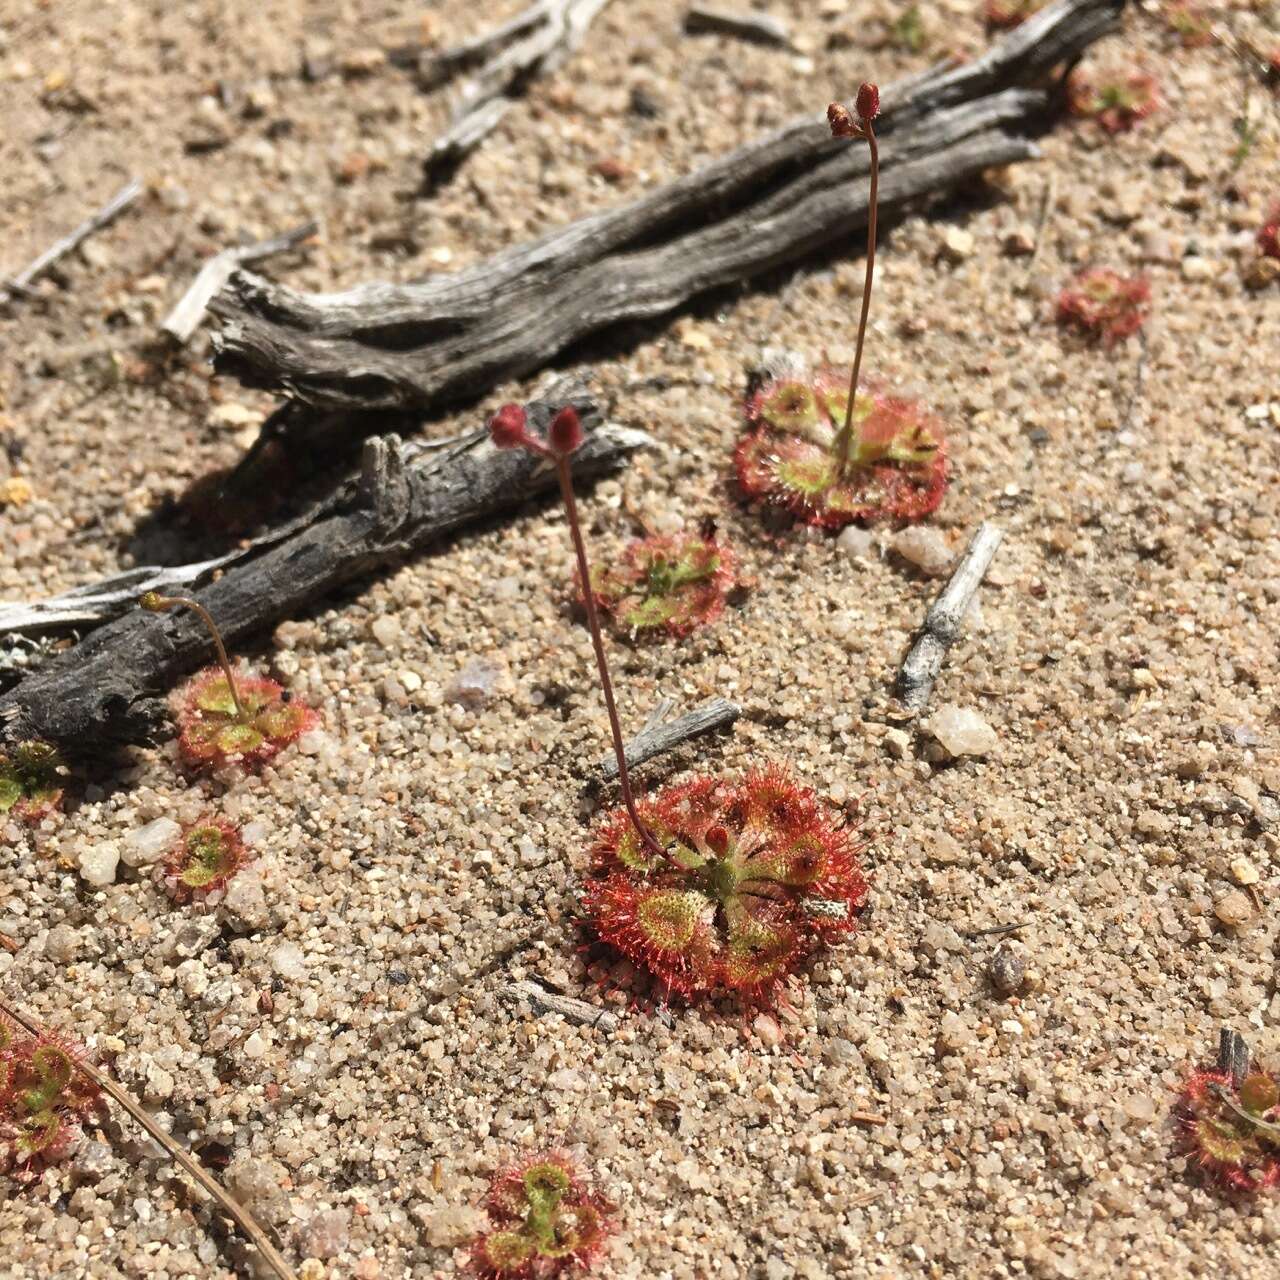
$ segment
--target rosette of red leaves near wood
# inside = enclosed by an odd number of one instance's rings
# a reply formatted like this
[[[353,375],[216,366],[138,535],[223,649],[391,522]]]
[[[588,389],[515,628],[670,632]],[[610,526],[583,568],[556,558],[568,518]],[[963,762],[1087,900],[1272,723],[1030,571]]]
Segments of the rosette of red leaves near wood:
[[[561,1152],[538,1154],[499,1172],[492,1182],[484,1205],[493,1227],[474,1241],[471,1251],[471,1270],[485,1280],[541,1280],[586,1273],[600,1256],[613,1225],[614,1204],[589,1186],[576,1165]]]
[[[1072,73],[1068,83],[1068,109],[1076,116],[1093,120],[1108,133],[1115,134],[1133,129],[1140,121],[1153,113],[1160,105],[1157,82],[1152,76],[1144,72],[1115,69],[1088,71],[1081,69]]]
[[[1212,1178],[1236,1192],[1249,1193],[1280,1187],[1280,1083],[1274,1075],[1255,1067],[1237,1081],[1228,1070],[1204,1069],[1194,1072],[1183,1086],[1176,1109],[1185,1148]]]
[[[0,1154],[5,1169],[20,1180],[36,1178],[41,1167],[66,1156],[83,1122],[101,1107],[99,1089],[75,1067],[75,1049],[54,1036],[30,1037],[5,1019],[0,1018]]]
[[[150,612],[164,612],[178,605],[196,612],[211,633],[219,664],[199,673],[173,694],[171,705],[179,730],[179,753],[186,763],[195,767],[218,767],[233,762],[248,768],[262,765],[312,727],[319,718],[313,710],[289,699],[289,695],[275,680],[233,670],[213,617],[197,602],[184,597],[167,597],[149,591],[139,603]]]
[[[812,525],[836,529],[855,521],[879,518],[918,519],[933,512],[941,503],[949,477],[942,421],[915,401],[870,386],[860,390],[852,417],[853,437],[846,465],[842,466],[834,447],[846,412],[848,388],[834,371],[825,368],[806,381],[786,380],[767,382],[748,401],[745,418],[754,429],[740,440],[734,455],[739,487],[750,498],[763,500]]]
[[[248,860],[248,855],[238,828],[226,820],[211,816],[205,816],[185,827],[164,863],[161,876],[164,887],[177,902],[185,902],[219,893]]]
[[[62,797],[64,765],[59,752],[51,743],[35,739],[19,742],[7,748],[0,748],[0,817],[9,814],[33,825],[57,807]]]
[[[1096,340],[1101,340],[1109,347],[1138,331],[1145,322],[1149,311],[1150,285],[1144,277],[1128,277],[1106,268],[1094,268],[1081,273],[1058,295],[1056,313],[1059,323],[1072,327]]]
[[[835,529],[853,522],[881,517],[916,519],[936,510],[945,491],[948,471],[941,422],[912,401],[879,389],[858,389],[874,273],[878,200],[879,154],[874,122],[879,113],[879,90],[872,84],[861,85],[853,114],[839,103],[830,104],[828,119],[834,137],[866,140],[870,153],[866,272],[853,366],[846,388],[828,369],[809,380],[776,380],[763,386],[746,405],[747,432],[737,444],[733,461],[743,496],[783,510],[812,525]]]
[[[782,986],[816,948],[852,931],[868,889],[859,862],[860,845],[833,810],[775,765],[734,782],[704,776],[666,788],[640,802],[640,816],[664,852],[660,857],[640,841],[624,810],[610,814],[601,827],[593,851],[593,870],[585,895],[585,908],[600,938],[653,976],[667,992],[686,997],[725,990],[763,1004],[776,1003]]]
[[[649,636],[663,632],[677,639],[716,620],[723,610],[727,593],[735,584],[735,558],[730,548],[716,537],[714,526],[698,534],[653,535],[630,542],[616,563],[594,571],[591,584],[596,603],[613,620],[618,629],[634,635]]]

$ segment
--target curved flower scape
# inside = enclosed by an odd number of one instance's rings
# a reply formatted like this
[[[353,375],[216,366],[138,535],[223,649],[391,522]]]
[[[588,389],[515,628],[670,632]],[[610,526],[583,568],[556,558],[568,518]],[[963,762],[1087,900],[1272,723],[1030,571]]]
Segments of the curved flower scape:
[[[494,1227],[472,1243],[470,1269],[484,1280],[545,1280],[587,1271],[601,1254],[612,1225],[613,1205],[607,1198],[590,1188],[572,1161],[561,1152],[542,1153],[497,1173],[484,1203]]]
[[[1102,339],[1109,348],[1139,330],[1145,322],[1149,311],[1150,287],[1146,279],[1139,277],[1127,277],[1110,269],[1096,268],[1081,273],[1057,296],[1056,311],[1059,323],[1071,326],[1094,339]]]
[[[857,858],[861,847],[812,790],[796,784],[782,767],[770,766],[735,782],[704,776],[667,788],[640,802],[641,817],[667,854],[661,863],[643,846],[627,814],[620,809],[606,818],[593,851],[593,875],[586,889],[586,909],[601,939],[654,976],[667,990],[686,997],[723,989],[763,1003],[773,1003],[782,984],[818,946],[851,931],[868,889]]]
[[[1280,1082],[1270,1073],[1255,1069],[1236,1085],[1228,1071],[1207,1069],[1193,1073],[1184,1086],[1176,1108],[1185,1147],[1212,1177],[1234,1191],[1249,1193],[1280,1186]]]
[[[162,872],[164,886],[176,901],[185,902],[220,891],[248,861],[248,854],[238,829],[226,820],[206,815],[184,829],[181,837],[165,861]]]
[[[824,368],[808,381],[782,380],[765,383],[746,405],[749,433],[741,438],[734,455],[739,486],[746,497],[779,506],[810,525],[836,529],[858,520],[881,518],[919,519],[935,510],[942,500],[949,476],[942,422],[915,401],[869,386],[858,394],[853,414],[854,446],[844,475],[833,447],[848,404],[848,391],[833,371]]]
[[[42,740],[33,739],[20,742],[8,749],[0,749],[0,816],[9,813],[33,825],[56,808],[62,797],[62,776],[65,765],[55,745]]]
[[[196,767],[215,767],[234,761],[248,768],[258,766],[272,758],[318,721],[317,713],[300,703],[290,701],[282,686],[268,678],[239,673],[234,682],[244,711],[238,711],[234,694],[225,672],[215,666],[200,673],[174,694],[174,713],[180,729],[179,750],[184,762]]]
[[[592,573],[592,590],[597,604],[619,627],[633,634],[650,635],[663,631],[676,639],[716,620],[723,610],[726,594],[735,584],[735,559],[731,550],[712,535],[684,534],[672,536],[656,535],[633,541],[625,549],[618,564]]]
[[[42,1164],[52,1163],[67,1154],[82,1122],[101,1106],[99,1088],[75,1068],[74,1049],[53,1036],[30,1037],[0,1017],[0,1165],[24,1181],[36,1176]]]

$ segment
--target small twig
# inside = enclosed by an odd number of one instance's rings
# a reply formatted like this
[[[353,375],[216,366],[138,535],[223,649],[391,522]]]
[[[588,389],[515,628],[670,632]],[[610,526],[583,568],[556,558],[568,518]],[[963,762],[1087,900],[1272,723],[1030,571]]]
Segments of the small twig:
[[[203,320],[209,301],[226,283],[239,266],[260,261],[293,249],[317,233],[317,222],[311,221],[291,230],[263,241],[222,250],[205,262],[190,286],[162,323],[160,327],[182,345],[187,342]]]
[[[1030,927],[1034,923],[1030,921],[1007,924],[967,932],[963,935],[968,941],[984,937],[1008,934]]]
[[[1130,429],[1135,408],[1142,394],[1149,351],[1148,339],[1145,329],[1140,329],[1138,335],[1140,349],[1135,371],[1133,384],[1121,420],[1121,430],[1126,431]]]
[[[0,283],[0,287],[7,287],[12,294],[29,295],[31,285],[52,266],[95,233],[108,225],[134,202],[142,192],[144,186],[139,179],[132,179],[112,197],[110,201],[66,236],[56,242],[10,279]]]
[[[686,14],[684,28],[688,34],[710,33],[729,36],[756,43],[785,47],[790,45],[790,36],[786,25],[779,19],[769,14],[746,11],[734,12],[710,8],[696,3]]]
[[[528,1004],[535,1014],[557,1013],[576,1025],[597,1027],[607,1034],[613,1033],[617,1028],[618,1022],[616,1014],[580,999],[550,991],[534,981],[526,980],[512,983],[503,994],[510,999]]]
[[[72,1060],[76,1067],[129,1114],[220,1207],[236,1224],[257,1249],[279,1280],[296,1280],[295,1273],[250,1213],[227,1193],[203,1168],[195,1159],[176,1142],[123,1087],[83,1058],[73,1055]],[[0,997],[0,1011],[36,1038],[48,1034],[42,1024]]]
[[[1054,175],[1051,170],[1046,177],[1033,239],[1032,251],[1027,260],[1025,271],[1029,272],[1039,254],[1043,233],[1056,192],[1056,183]]]
[[[958,637],[963,619],[1003,537],[1003,531],[985,520],[979,525],[954,572],[929,609],[921,632],[904,660],[897,679],[897,695],[907,709],[918,712],[927,702],[947,653]]]
[[[675,705],[675,699],[666,695],[659,703],[650,714],[642,728],[641,733],[653,730],[666,721]]]
[[[1218,1070],[1229,1074],[1237,1088],[1249,1072],[1251,1057],[1249,1045],[1242,1035],[1226,1026],[1222,1026],[1219,1033]]]
[[[625,757],[628,768],[635,768],[645,762],[669,751],[692,738],[733,723],[741,714],[740,706],[722,698],[716,698],[669,722],[653,724],[651,720],[642,731],[625,745]],[[601,761],[597,771],[601,780],[607,782],[618,777],[617,761],[610,757]]]
[[[578,48],[595,18],[611,0],[540,0],[498,31],[444,55],[423,67],[421,79],[434,84],[481,56],[485,60],[464,86],[447,131],[433,143],[424,163],[424,184],[429,188],[451,172],[495,127],[532,77],[558,69]]]

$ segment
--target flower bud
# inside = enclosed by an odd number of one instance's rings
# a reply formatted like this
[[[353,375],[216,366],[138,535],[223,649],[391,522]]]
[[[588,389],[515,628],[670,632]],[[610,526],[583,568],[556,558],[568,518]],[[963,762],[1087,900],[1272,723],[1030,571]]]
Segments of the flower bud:
[[[142,609],[153,612],[164,612],[169,609],[171,602],[159,593],[153,590],[145,593],[139,600],[139,604]]]
[[[878,87],[870,83],[863,83],[858,90],[855,107],[860,121],[864,124],[871,123],[879,114],[880,108]]]
[[[584,439],[584,434],[577,411],[571,406],[566,406],[559,411],[552,420],[547,433],[547,440],[553,451],[562,456],[572,454],[580,447]]]
[[[522,447],[526,440],[526,431],[527,417],[524,409],[516,404],[510,403],[501,407],[490,421],[489,426],[491,440],[495,447],[501,449],[512,449]]]
[[[842,138],[859,136],[859,126],[846,107],[836,101],[829,105],[827,114],[833,137]]]

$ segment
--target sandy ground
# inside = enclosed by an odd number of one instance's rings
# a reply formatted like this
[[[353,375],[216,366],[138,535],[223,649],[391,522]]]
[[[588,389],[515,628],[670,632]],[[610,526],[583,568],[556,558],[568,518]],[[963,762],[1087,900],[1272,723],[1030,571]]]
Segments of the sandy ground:
[[[1111,141],[1066,122],[1044,141],[1044,159],[888,231],[867,359],[872,370],[927,395],[951,425],[957,478],[934,524],[956,548],[983,517],[1008,536],[935,698],[977,710],[999,735],[990,757],[934,765],[917,730],[897,739],[888,691],[898,659],[937,585],[889,553],[854,562],[827,536],[771,537],[724,497],[743,364],[765,339],[836,356],[850,341],[862,261],[820,260],[785,284],[693,309],[597,370],[615,420],[648,428],[663,443],[585,499],[595,548],[617,547],[644,520],[668,528],[716,513],[756,587],[717,627],[687,642],[613,648],[624,720],[635,729],[664,694],[685,706],[720,692],[746,708],[731,737],[687,748],[643,773],[645,782],[781,759],[838,805],[866,798],[874,895],[859,934],[817,961],[793,1015],[751,1022],[733,1007],[624,1015],[614,1033],[530,1014],[502,994],[522,977],[601,1003],[573,921],[593,809],[582,778],[608,746],[587,636],[565,605],[570,543],[557,511],[534,511],[440,550],[267,636],[258,654],[323,714],[323,730],[255,778],[230,774],[184,789],[170,747],[139,751],[125,768],[90,762],[62,816],[0,852],[0,972],[9,995],[87,1044],[262,1217],[310,1277],[454,1276],[488,1175],[511,1153],[559,1140],[590,1166],[623,1207],[605,1273],[619,1277],[1280,1276],[1280,1201],[1235,1205],[1205,1186],[1174,1151],[1171,1091],[1228,1020],[1274,1061],[1280,1054],[1276,928],[1280,780],[1275,702],[1280,292],[1248,293],[1240,281],[1280,169],[1276,99],[1250,89],[1251,151],[1234,162],[1247,77],[1222,49],[1187,50],[1138,14],[1093,57],[1150,69],[1167,104],[1140,132]],[[446,119],[450,91],[421,95],[404,72],[351,56],[421,31],[449,44],[516,9],[447,1],[420,16],[388,4],[271,1],[163,5],[7,4],[0,25],[2,266],[12,271],[136,172],[148,197],[0,321],[0,406],[36,498],[0,512],[0,597],[44,596],[132,562],[138,521],[199,474],[234,460],[270,401],[208,376],[205,338],[163,376],[146,367],[156,324],[209,251],[318,217],[321,244],[270,269],[311,289],[446,270],[662,180],[874,76],[881,82],[986,39],[975,5],[924,5],[925,52],[874,47],[891,8],[773,0],[798,36],[794,53],[681,34],[675,0],[617,0],[571,66],[542,81],[452,184],[430,202],[413,199],[419,156]],[[224,1276],[244,1257],[157,1149],[115,1118],[70,1161],[0,1206],[3,1276]],[[258,858],[217,913],[178,907],[123,861],[109,886],[86,884],[78,861],[159,816],[191,817],[209,803],[249,824]],[[1140,386],[1138,341],[1105,353],[1059,335],[1049,305],[1061,280],[1087,262],[1147,272],[1155,295]],[[1016,920],[1030,981],[1019,997],[999,997],[987,974],[1001,939],[964,934]],[[504,673],[483,706],[450,702],[449,683],[474,658]],[[1252,920],[1227,930],[1213,903],[1250,872],[1258,876]],[[1047,211],[1033,263],[1007,248]],[[298,73],[302,48],[339,69],[314,84]],[[147,551],[182,557],[186,534],[171,527]]]

